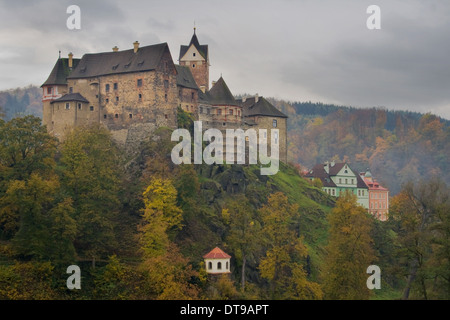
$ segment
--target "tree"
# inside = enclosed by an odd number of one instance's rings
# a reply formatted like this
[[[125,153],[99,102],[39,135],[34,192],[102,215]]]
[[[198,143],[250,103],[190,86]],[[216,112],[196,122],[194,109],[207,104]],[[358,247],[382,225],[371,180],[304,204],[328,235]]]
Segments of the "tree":
[[[318,284],[308,280],[303,265],[303,260],[307,255],[307,249],[302,240],[297,233],[297,228],[294,222],[298,214],[298,205],[289,203],[287,198],[283,193],[279,192],[269,196],[268,203],[259,210],[263,221],[263,227],[262,232],[266,238],[265,240],[268,247],[265,257],[261,259],[259,268],[261,276],[269,281],[271,297],[275,299],[322,299],[322,292]]]
[[[142,222],[138,229],[140,243],[143,254],[143,261],[140,267],[146,275],[146,281],[145,285],[148,293],[157,299],[188,299],[195,298],[198,294],[198,290],[195,285],[190,284],[189,280],[197,275],[189,264],[187,259],[182,256],[178,248],[172,241],[175,236],[176,231],[181,228],[182,212],[176,203],[177,197],[177,193],[175,188],[170,180],[158,178],[153,178],[143,194],[144,207],[143,211]]]
[[[27,178],[34,172],[38,172],[44,174],[55,167],[54,157],[56,150],[56,139],[48,134],[45,126],[41,126],[41,119],[33,116],[27,116],[22,118],[15,118],[7,122],[0,121],[0,168],[3,168],[0,172],[0,183],[3,180],[23,180]],[[0,193],[2,192],[0,184]]]
[[[106,257],[112,254],[117,245],[114,231],[120,204],[119,196],[121,173],[121,165],[120,151],[112,139],[108,130],[98,125],[87,127],[77,127],[71,133],[67,135],[61,149],[61,181],[63,192],[72,198],[75,211],[75,219],[77,223],[77,233],[75,244],[78,254],[82,257],[90,258],[94,267],[96,258]]]
[[[398,252],[399,260],[404,262],[407,278],[405,287],[403,291],[402,299],[409,299],[412,289],[416,288],[423,299],[429,299],[429,287],[433,286],[437,292],[437,297],[449,299],[450,293],[450,278],[449,274],[450,264],[450,233],[449,214],[450,210],[449,189],[439,178],[433,178],[428,181],[421,181],[415,185],[411,182],[404,185],[402,192],[393,199],[391,209],[392,218],[399,222],[397,231],[399,248]]]
[[[323,286],[325,299],[340,300],[369,299],[370,292],[366,285],[367,277],[366,270],[373,262],[375,258],[370,235],[373,218],[368,215],[365,209],[357,204],[356,196],[350,193],[346,193],[336,201],[336,207],[332,210],[328,218],[330,226],[329,235],[329,242],[326,248],[327,254],[325,261]]]
[[[0,216],[7,212],[17,217],[17,231],[12,239],[12,247],[15,253],[22,257],[40,260],[51,260],[54,264],[73,261],[75,254],[73,243],[76,231],[76,227],[75,222],[72,217],[74,211],[71,205],[72,202],[70,198],[58,199],[59,182],[56,176],[50,177],[50,179],[44,179],[34,172],[27,181],[16,180],[10,183],[5,195],[0,201]]]
[[[248,201],[243,195],[238,195],[236,199],[227,204],[226,207],[222,211],[222,216],[229,227],[229,232],[226,239],[230,248],[233,250],[235,259],[241,266],[241,290],[245,291],[246,275],[246,267],[248,258],[255,256],[255,252],[261,244],[260,237],[260,226],[254,214],[255,213]]]

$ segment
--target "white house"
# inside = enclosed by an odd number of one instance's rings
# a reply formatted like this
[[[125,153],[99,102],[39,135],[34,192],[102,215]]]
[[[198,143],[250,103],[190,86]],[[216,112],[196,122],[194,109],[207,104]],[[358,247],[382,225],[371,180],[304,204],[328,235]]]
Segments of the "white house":
[[[220,248],[216,247],[207,254],[203,256],[205,263],[207,273],[212,274],[217,274],[230,273],[230,260],[231,256],[227,254],[223,251]]]

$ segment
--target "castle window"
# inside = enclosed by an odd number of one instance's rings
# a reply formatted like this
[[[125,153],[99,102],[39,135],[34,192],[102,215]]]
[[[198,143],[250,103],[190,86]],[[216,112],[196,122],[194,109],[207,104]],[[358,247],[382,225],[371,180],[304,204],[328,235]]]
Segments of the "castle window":
[[[119,100],[119,98],[120,97],[116,96],[116,102],[120,101]]]
[[[192,91],[191,96],[191,101],[194,101],[195,95]]]
[[[208,262],[208,269],[211,270],[212,268],[212,262]]]
[[[195,51],[193,54],[194,58],[196,55]]]
[[[164,80],[164,86],[166,89],[169,88],[169,81],[168,80]]]
[[[107,84],[105,86],[105,91],[108,92],[110,91],[110,86],[111,85]]]
[[[137,85],[138,87],[142,87],[142,86],[143,82],[142,84],[142,79],[137,79]]]
[[[167,114],[164,115],[166,120],[167,118],[168,120],[168,115]]]
[[[275,119],[273,119],[273,127],[276,128],[277,126],[277,120]]]
[[[233,109],[230,109],[229,111],[229,115],[233,115]]]
[[[345,180],[345,184],[348,184],[348,179],[346,178]]]
[[[165,99],[166,103],[168,100],[168,96],[169,95],[165,94]]]
[[[195,64],[193,64],[192,67],[195,68]]]
[[[116,113],[115,116],[116,119],[120,116]]]
[[[90,106],[90,111],[94,111],[94,106]]]
[[[226,124],[224,121],[222,124],[225,128]]]
[[[73,87],[69,87],[69,93],[73,93]]]
[[[106,99],[106,103],[109,103],[109,99],[107,97]]]
[[[107,115],[105,113],[103,117],[105,120],[107,117]]]
[[[66,103],[65,105],[65,109],[68,110],[70,109],[70,103]]]
[[[142,100],[142,94],[139,94],[139,100]]]
[[[342,180],[343,179],[339,178],[339,184],[342,184]]]
[[[114,90],[118,90],[118,83],[114,83],[113,86]]]
[[[52,92],[52,87],[47,87],[47,94],[51,94]]]
[[[129,118],[132,119],[132,114],[129,114]]]
[[[82,104],[80,103],[78,103],[78,109],[81,110],[82,108]]]
[[[222,269],[222,264],[223,263],[219,262],[217,264],[217,269],[220,270]]]
[[[202,114],[203,112],[203,107],[199,107],[199,113]]]

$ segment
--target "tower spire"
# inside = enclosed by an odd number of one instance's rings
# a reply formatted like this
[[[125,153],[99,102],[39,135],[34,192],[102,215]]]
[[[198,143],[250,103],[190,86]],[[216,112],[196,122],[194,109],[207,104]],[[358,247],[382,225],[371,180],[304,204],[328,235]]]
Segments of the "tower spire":
[[[194,19],[194,36],[196,33],[196,24]]]

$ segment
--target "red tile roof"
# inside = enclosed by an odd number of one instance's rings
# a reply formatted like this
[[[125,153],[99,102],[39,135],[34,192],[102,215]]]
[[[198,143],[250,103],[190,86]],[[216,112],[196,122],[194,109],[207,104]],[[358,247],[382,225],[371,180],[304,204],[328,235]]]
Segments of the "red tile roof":
[[[232,257],[223,251],[220,248],[216,247],[207,254],[202,257],[205,259],[227,259]]]

